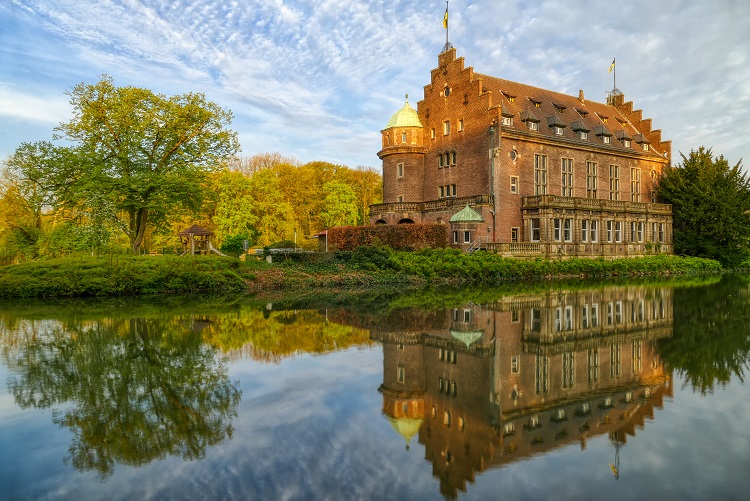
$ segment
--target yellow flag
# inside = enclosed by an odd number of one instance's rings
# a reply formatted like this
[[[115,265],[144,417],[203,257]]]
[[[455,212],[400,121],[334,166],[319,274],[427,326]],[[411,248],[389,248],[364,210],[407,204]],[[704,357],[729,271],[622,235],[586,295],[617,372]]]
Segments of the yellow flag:
[[[446,9],[444,15],[443,22],[443,26],[446,30],[448,27],[448,8],[446,5]]]
[[[611,64],[609,68],[608,73],[611,73],[615,66],[615,60],[613,57],[613,62]]]

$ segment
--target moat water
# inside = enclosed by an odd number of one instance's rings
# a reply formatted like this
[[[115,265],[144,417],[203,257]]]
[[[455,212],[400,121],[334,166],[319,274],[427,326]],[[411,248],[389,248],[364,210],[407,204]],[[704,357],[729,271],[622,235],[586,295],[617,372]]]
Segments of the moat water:
[[[746,499],[750,494],[750,394],[745,380],[750,360],[750,277],[729,277],[650,282],[541,284],[513,287],[393,294],[327,294],[226,298],[2,303],[0,311],[0,499],[605,499]]]

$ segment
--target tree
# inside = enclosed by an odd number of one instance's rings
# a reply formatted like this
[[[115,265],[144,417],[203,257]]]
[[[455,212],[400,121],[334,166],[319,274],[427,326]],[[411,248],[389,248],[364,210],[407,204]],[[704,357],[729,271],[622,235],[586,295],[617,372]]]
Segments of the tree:
[[[239,149],[236,133],[226,128],[232,120],[231,112],[206,99],[203,94],[192,93],[169,97],[136,87],[116,87],[111,77],[105,75],[95,85],[79,84],[67,93],[74,110],[72,119],[56,128],[56,139],[66,139],[74,143],[67,161],[53,165],[43,161],[33,167],[41,170],[43,185],[54,192],[58,207],[82,206],[100,208],[99,215],[107,218],[129,237],[131,251],[138,253],[149,225],[162,223],[171,212],[180,208],[197,209],[201,204],[205,177]]]
[[[352,188],[347,184],[337,181],[330,181],[324,185],[325,199],[325,207],[322,214],[322,219],[327,227],[356,225],[358,217],[358,208],[356,202],[356,196]]]
[[[239,172],[227,170],[223,170],[214,177],[212,186],[216,197],[216,203],[212,219],[216,227],[216,236],[221,241],[231,235],[243,235],[247,236],[255,233],[254,227],[258,220],[253,211],[253,193],[250,179],[245,175]]]
[[[726,266],[737,266],[750,256],[750,183],[741,168],[741,161],[732,168],[723,156],[713,157],[711,150],[701,147],[696,151],[692,151],[688,157],[682,154],[683,163],[665,171],[657,187],[658,198],[662,202],[672,204],[674,216],[674,244],[676,254],[716,259]]]

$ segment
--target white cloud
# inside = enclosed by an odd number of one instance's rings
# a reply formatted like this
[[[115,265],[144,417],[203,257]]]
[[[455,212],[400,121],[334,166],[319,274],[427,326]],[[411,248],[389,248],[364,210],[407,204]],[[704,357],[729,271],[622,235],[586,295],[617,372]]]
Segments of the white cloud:
[[[378,131],[401,104],[406,91],[417,102],[444,43],[441,2],[415,4],[407,1],[317,0],[224,1],[220,0],[107,0],[80,7],[79,0],[60,0],[53,6],[43,0],[16,1],[0,9],[0,22],[12,28],[0,34],[0,62],[11,69],[5,80],[21,86],[39,80],[60,85],[59,94],[79,81],[94,81],[102,72],[114,76],[117,83],[144,86],[165,94],[200,90],[235,112],[245,152],[251,154],[273,146],[304,161],[333,158],[348,164],[377,165]],[[750,141],[740,134],[744,110],[748,109],[750,70],[744,21],[750,12],[746,4],[730,0],[689,4],[675,0],[652,2],[642,0],[616,6],[594,3],[577,6],[557,0],[539,2],[478,0],[451,3],[450,40],[475,71],[573,94],[582,88],[589,99],[602,100],[613,83],[607,69],[613,57],[617,56],[617,85],[673,143],[674,152],[705,145],[716,151],[750,157]],[[50,110],[31,111],[43,104],[31,102],[27,114],[46,115]],[[20,114],[17,105],[9,116]]]

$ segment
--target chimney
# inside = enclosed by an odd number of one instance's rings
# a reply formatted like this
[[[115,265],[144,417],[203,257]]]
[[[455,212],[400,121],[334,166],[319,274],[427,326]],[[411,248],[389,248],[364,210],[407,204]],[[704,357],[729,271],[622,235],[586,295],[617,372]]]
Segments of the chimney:
[[[580,89],[579,92],[579,100],[581,103],[585,103],[584,94],[584,93],[583,89]]]

